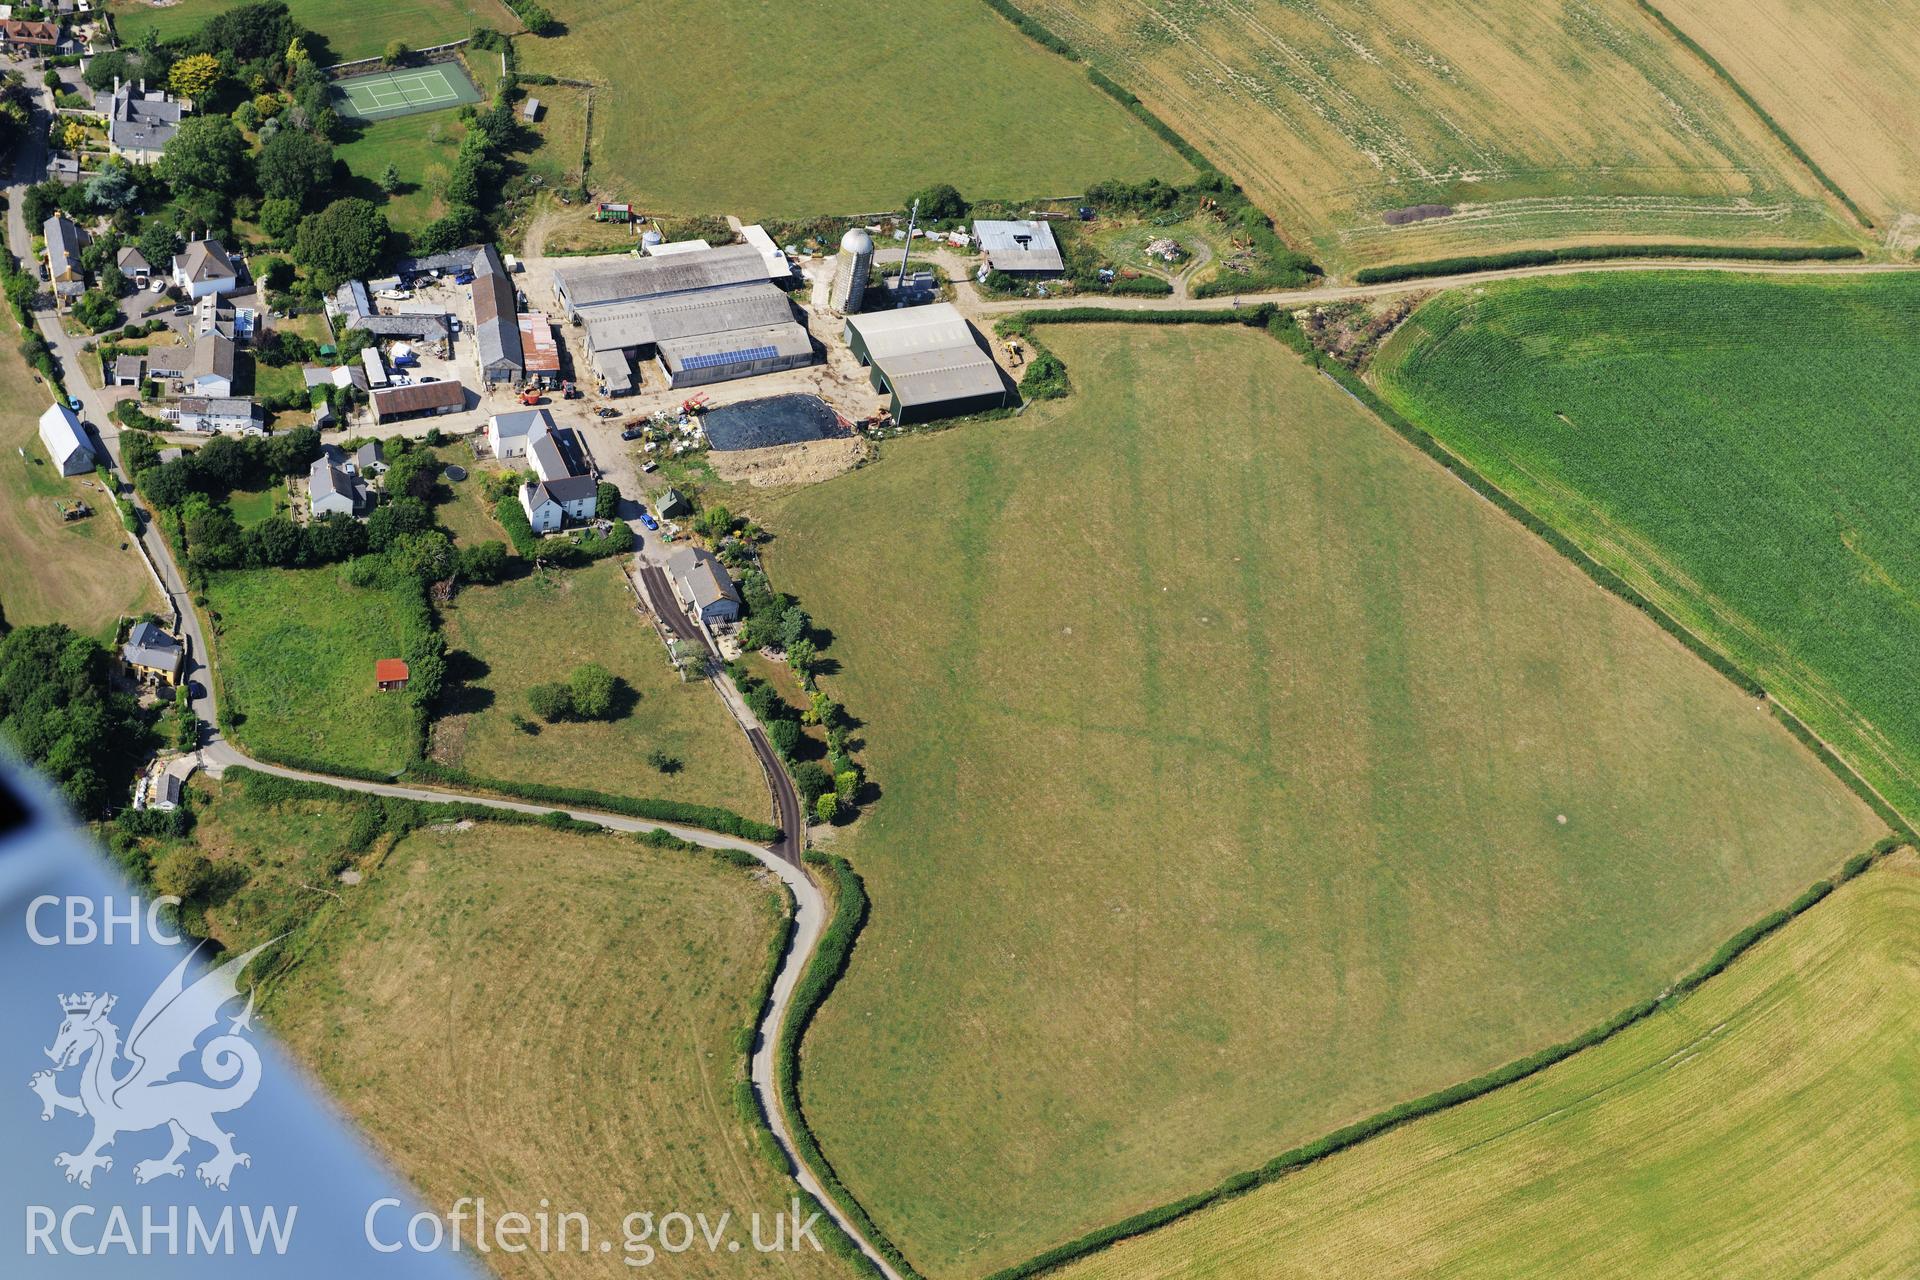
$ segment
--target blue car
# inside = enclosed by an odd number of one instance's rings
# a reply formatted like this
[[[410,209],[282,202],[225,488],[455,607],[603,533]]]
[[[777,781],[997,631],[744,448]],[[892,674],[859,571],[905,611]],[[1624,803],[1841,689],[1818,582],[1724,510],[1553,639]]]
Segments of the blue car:
[[[657,530],[659,526],[658,522],[654,516],[649,512],[643,509],[639,514],[639,518],[642,524],[649,530]]]

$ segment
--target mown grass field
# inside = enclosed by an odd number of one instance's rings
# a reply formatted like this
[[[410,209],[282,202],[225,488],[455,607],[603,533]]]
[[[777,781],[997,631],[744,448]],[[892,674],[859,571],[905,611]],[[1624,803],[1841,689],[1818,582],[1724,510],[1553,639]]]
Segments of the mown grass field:
[[[855,1194],[929,1276],[976,1276],[1261,1163],[1292,1145],[1566,1037],[1649,995],[1881,833],[1865,808],[1766,714],[1666,635],[1412,449],[1278,342],[1237,328],[1057,326],[1041,334],[1069,365],[1077,395],[1010,420],[889,443],[881,462],[793,497],[771,511],[773,577],[834,634],[832,691],[859,719],[879,803],[842,842],[875,903],[852,964],[804,1043],[804,1104],[826,1152]]]
[[[391,40],[399,39],[416,50],[464,38],[479,24],[511,29],[516,23],[505,6],[483,0],[297,0],[290,5],[296,22],[326,38],[333,59],[343,61],[379,56]],[[138,0],[110,0],[108,7],[122,43],[137,48],[151,29],[164,40],[192,33],[212,15],[235,6],[242,0],[185,0],[159,7]]]
[[[1892,230],[1909,252],[1920,240],[1920,100],[1920,42],[1894,34],[1912,18],[1890,7],[1835,0],[1657,0],[1662,11],[1734,76],[1814,159],[1885,230]]]
[[[604,792],[718,806],[764,820],[771,807],[764,776],[739,730],[712,689],[703,682],[685,683],[668,666],[664,644],[637,606],[616,557],[578,570],[526,576],[497,586],[466,588],[441,612],[450,650],[465,656],[450,663],[456,677],[432,734],[434,759],[483,777],[587,788]],[[526,698],[531,685],[564,680],[575,665],[599,662],[625,684],[618,719],[547,724],[535,718]],[[681,761],[678,771],[662,773],[646,760],[655,748]],[[517,714],[538,725],[537,735],[517,729],[510,718]]]
[[[377,659],[402,655],[401,615],[394,596],[386,590],[348,586],[340,565],[309,569],[234,570],[215,573],[207,589],[208,606],[217,618],[217,635],[211,638],[222,689],[222,710],[244,716],[235,735],[243,748],[374,770],[399,770],[408,758],[410,717],[404,694],[377,692],[372,674]]]
[[[118,513],[92,474],[66,478],[59,474],[38,438],[38,417],[51,403],[51,394],[11,349],[0,355],[0,614],[11,627],[61,621],[80,632],[111,641],[118,618],[162,607],[161,597]],[[68,522],[54,504],[85,500],[96,512],[89,518]],[[8,318],[0,331],[9,347],[17,340],[18,328]]]
[[[647,8],[642,36],[628,0],[553,0],[548,6],[567,29],[560,37],[519,41],[521,68],[595,82],[592,180],[596,188],[633,198],[651,213],[735,213],[744,217],[864,212],[898,207],[905,196],[933,182],[951,182],[968,195],[1017,198],[1078,193],[1102,177],[1182,179],[1192,172],[1186,162],[1065,61],[1041,49],[976,0],[826,1],[774,11],[755,0],[670,0]]]
[[[370,122],[355,122],[356,135],[336,148],[335,154],[367,188],[359,193],[378,202],[389,222],[398,231],[415,233],[446,212],[443,194],[465,130],[451,111]],[[401,178],[401,187],[390,195],[380,191],[376,185],[391,163]]]
[[[1061,1271],[1063,1280],[1280,1280],[1287,1277],[1456,1277],[1712,1275],[1839,1277],[1903,1274],[1920,1252],[1920,1204],[1913,1195],[1915,1150],[1920,1150],[1920,1036],[1895,992],[1911,991],[1920,971],[1920,872],[1909,854],[1842,888],[1680,1004],[1533,1078],[1375,1139],[1250,1194]]]
[[[1024,8],[1132,92],[1243,186],[1289,236],[1333,269],[1585,241],[1827,242],[1853,235],[1800,167],[1727,88],[1625,0],[1588,0],[1546,7],[1517,0],[1314,0],[1243,0],[1221,5],[1159,0],[1137,4],[1018,0]],[[1394,227],[1382,215],[1423,204],[1451,206],[1454,216]]]
[[[1385,395],[1404,412],[1736,660],[1911,817],[1920,814],[1920,710],[1907,675],[1920,655],[1920,532],[1908,516],[1908,485],[1920,432],[1920,278],[1781,282],[1759,276],[1653,274],[1565,277],[1442,296],[1421,309],[1383,351],[1374,369]]]
[[[751,1023],[785,909],[776,884],[702,854],[648,850],[627,839],[482,823],[467,830],[425,829],[403,839],[337,911],[265,1006],[277,1032],[441,1215],[461,1196],[484,1196],[490,1212],[582,1211],[614,1251],[491,1253],[487,1268],[501,1278],[603,1276],[623,1269],[622,1220],[631,1212],[729,1214],[738,1252],[660,1254],[650,1260],[676,1276],[838,1275],[840,1265],[813,1251],[760,1255],[750,1244],[748,1214],[762,1214],[764,1240],[772,1240],[771,1215],[788,1205],[789,1185],[758,1148],[733,1096],[746,1064],[735,1034]]]

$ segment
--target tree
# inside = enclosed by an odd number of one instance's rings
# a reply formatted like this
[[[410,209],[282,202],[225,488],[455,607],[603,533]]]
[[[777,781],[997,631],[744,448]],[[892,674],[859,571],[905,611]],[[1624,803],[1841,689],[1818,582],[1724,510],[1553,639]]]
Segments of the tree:
[[[111,691],[109,654],[96,640],[78,635],[62,624],[14,628],[0,640],[0,732],[19,755],[50,777],[78,812],[87,817],[102,817],[108,808],[125,802],[135,765],[146,748],[147,731],[131,696]]]
[[[388,66],[394,66],[405,62],[411,54],[409,46],[403,41],[396,39],[389,42],[384,49],[382,57],[383,63]]]
[[[157,220],[151,220],[142,228],[135,245],[154,271],[164,273],[170,269],[171,260],[180,247],[180,241],[174,231]]]
[[[820,795],[814,803],[815,811],[819,821],[823,823],[833,823],[838,816],[839,810],[839,797],[833,792],[829,791]]]
[[[307,550],[307,544],[301,530],[286,515],[274,515],[247,529],[248,558],[251,563],[266,567],[283,567],[297,564],[303,559]]]
[[[595,513],[598,518],[611,519],[617,516],[620,502],[620,494],[616,485],[603,481],[597,484]]]
[[[917,198],[919,205],[918,217],[924,222],[951,222],[965,219],[970,211],[970,204],[953,185],[941,183],[930,186],[908,199],[904,207],[910,209]]]
[[[320,442],[318,429],[310,425],[274,433],[265,446],[266,464],[276,473],[286,475],[298,474],[305,471],[318,456]]]
[[[596,663],[585,663],[575,668],[568,678],[569,699],[575,714],[585,719],[604,719],[611,713],[614,701],[615,679],[607,669]]]
[[[231,195],[245,189],[244,163],[246,148],[244,137],[227,116],[195,114],[184,119],[163,150],[158,166],[161,176],[174,187],[176,196],[198,192],[217,197],[222,209]]]
[[[107,92],[113,89],[116,82],[125,83],[139,78],[134,57],[126,50],[107,50],[88,58],[81,77],[87,86],[97,92]]]
[[[72,315],[92,332],[98,333],[120,325],[122,317],[116,300],[99,289],[89,289],[73,304]]]
[[[175,63],[168,75],[168,87],[176,94],[197,104],[210,93],[223,77],[220,61],[210,53],[196,53],[188,56]]]
[[[781,615],[779,623],[779,634],[782,648],[789,649],[810,633],[811,621],[809,615],[797,605],[792,605]]]
[[[797,721],[783,718],[774,720],[766,725],[767,738],[783,758],[791,759],[799,744],[801,737],[800,727]]]
[[[60,141],[61,148],[68,151],[79,151],[86,145],[88,134],[86,128],[78,121],[70,120],[61,128]]]
[[[393,457],[387,470],[384,482],[386,490],[390,495],[427,500],[432,494],[442,469],[442,462],[431,453],[423,449],[398,454]]]
[[[817,647],[809,640],[802,636],[786,646],[787,657],[791,668],[804,686],[809,685],[813,665],[817,657]]]
[[[400,498],[379,507],[369,517],[365,525],[369,549],[377,553],[385,552],[397,538],[426,530],[432,526],[432,514],[424,503],[414,498]]]
[[[679,771],[682,763],[678,758],[658,748],[652,748],[648,753],[646,758],[649,765],[664,774],[671,774]]]
[[[399,191],[403,184],[401,176],[396,164],[390,161],[381,174],[378,184],[384,193],[391,195]]]
[[[834,789],[843,805],[851,806],[858,791],[861,777],[856,770],[848,769],[834,773]]]
[[[388,563],[398,572],[425,582],[437,582],[453,575],[455,564],[455,553],[451,539],[443,530],[427,529],[396,537],[386,551]]]
[[[220,878],[214,863],[196,848],[190,846],[173,849],[160,858],[154,870],[154,886],[161,894],[173,896],[187,902],[201,900],[215,888]]]
[[[466,581],[478,584],[488,584],[500,582],[506,574],[508,559],[506,545],[497,539],[460,549],[457,564],[458,577]]]
[[[259,218],[261,229],[278,245],[284,246],[292,243],[297,233],[301,217],[300,205],[293,200],[268,198],[262,202]]]
[[[551,724],[568,718],[572,713],[572,705],[568,686],[555,683],[534,685],[527,690],[529,706],[537,716]]]
[[[445,252],[472,243],[482,238],[482,221],[477,209],[470,205],[452,203],[442,217],[424,227],[413,237],[415,250],[423,254]]]
[[[792,772],[794,782],[804,804],[811,807],[819,796],[833,790],[833,782],[824,767],[813,761],[806,761],[795,766]]]
[[[386,219],[370,201],[351,197],[340,199],[302,221],[295,240],[294,257],[313,273],[322,290],[334,288],[343,280],[374,275],[385,255],[390,233]]]
[[[85,184],[85,196],[89,204],[102,210],[115,211],[131,207],[139,198],[138,184],[130,168],[117,162],[107,162]]]
[[[324,190],[331,182],[334,165],[333,151],[328,143],[300,130],[283,128],[277,131],[261,148],[257,165],[261,192],[268,199],[284,199],[304,208],[316,192]]]
[[[310,560],[319,563],[329,563],[347,560],[362,553],[367,545],[365,527],[345,513],[333,512],[310,523],[307,527]]]

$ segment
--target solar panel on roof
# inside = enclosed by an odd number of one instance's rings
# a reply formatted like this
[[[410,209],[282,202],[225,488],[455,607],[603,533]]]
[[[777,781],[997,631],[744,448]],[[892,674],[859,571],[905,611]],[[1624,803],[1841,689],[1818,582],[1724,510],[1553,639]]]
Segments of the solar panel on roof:
[[[681,363],[684,370],[704,369],[744,361],[756,361],[770,359],[779,354],[775,346],[758,346],[752,348],[731,352],[703,353],[688,358]]]

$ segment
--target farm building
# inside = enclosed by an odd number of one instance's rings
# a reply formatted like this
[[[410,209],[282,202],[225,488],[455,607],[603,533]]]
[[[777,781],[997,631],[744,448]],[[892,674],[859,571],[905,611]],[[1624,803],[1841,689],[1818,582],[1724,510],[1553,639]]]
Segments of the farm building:
[[[368,388],[383,388],[389,385],[390,381],[384,361],[377,346],[369,345],[361,350],[361,358]]]
[[[1014,394],[968,320],[948,302],[928,306],[847,317],[845,334],[852,353],[869,368],[872,387],[890,396],[893,419],[902,424],[1002,407],[1012,402]]]
[[[670,387],[683,388],[811,365],[814,347],[788,296],[766,281],[766,259],[750,244],[700,249],[647,259],[589,259],[580,266],[556,268],[556,293],[571,318],[582,324],[602,387],[616,395],[632,388],[626,360],[655,358]]]
[[[336,446],[311,463],[308,480],[309,512],[314,519],[337,513],[357,518],[367,513],[372,505],[372,496],[366,483],[343,465],[343,456]]]
[[[561,371],[561,362],[559,346],[552,324],[543,312],[522,312],[517,318],[525,375],[529,382],[558,383]]]
[[[1045,222],[1025,220],[975,220],[972,230],[992,270],[1024,275],[1054,274],[1063,271],[1063,260],[1051,229]]]
[[[405,661],[395,658],[376,659],[375,670],[376,690],[384,692],[405,690],[411,674],[408,665]]]
[[[606,395],[614,396],[631,394],[635,389],[632,367],[627,350],[614,348],[604,351],[597,351],[592,354],[592,362],[601,392]]]
[[[488,419],[487,434],[489,446],[495,457],[502,459],[526,455],[531,439],[550,433],[555,427],[549,412],[541,407],[494,415]]]
[[[703,624],[714,625],[736,621],[740,615],[740,597],[725,568],[710,552],[690,546],[683,546],[672,553],[667,562],[667,569],[683,599],[690,605]]]
[[[531,526],[537,532],[548,532],[561,528],[567,520],[584,521],[594,517],[597,499],[597,482],[589,475],[572,475],[527,483],[521,487],[519,499]]]
[[[121,652],[121,657],[128,670],[136,677],[170,685],[177,682],[184,659],[184,651],[180,642],[153,622],[141,621],[132,626]]]
[[[515,316],[515,290],[496,250],[489,244],[481,250],[474,262],[474,279],[471,287],[475,318],[475,342],[478,365],[483,382],[516,382],[524,375],[524,362],[519,328]]]
[[[190,298],[197,299],[207,295],[231,292],[238,286],[238,277],[229,255],[220,241],[204,239],[190,242],[182,253],[172,258],[171,271],[173,284]]]
[[[567,319],[572,320],[584,308],[767,281],[765,262],[758,250],[749,245],[737,245],[638,259],[624,254],[577,259],[553,268],[554,291]]]
[[[51,459],[63,475],[77,475],[92,471],[96,465],[96,456],[81,422],[75,413],[65,405],[55,404],[40,415],[39,436]]]
[[[194,396],[180,399],[170,412],[181,430],[213,433],[231,431],[247,434],[263,433],[265,428],[261,412],[253,400],[247,398],[212,396]]]
[[[108,120],[108,142],[112,154],[143,164],[156,163],[166,145],[178,130],[187,109],[185,104],[174,100],[163,90],[148,91],[143,83],[121,82],[116,78],[114,90],[96,95],[96,109]]]
[[[461,383],[449,380],[377,389],[370,392],[374,421],[382,423],[417,416],[445,414],[459,411],[465,404],[465,392]]]
[[[45,220],[43,233],[48,274],[56,299],[71,299],[83,293],[86,287],[85,272],[81,262],[81,252],[87,242],[86,233],[63,214],[57,213]]]

